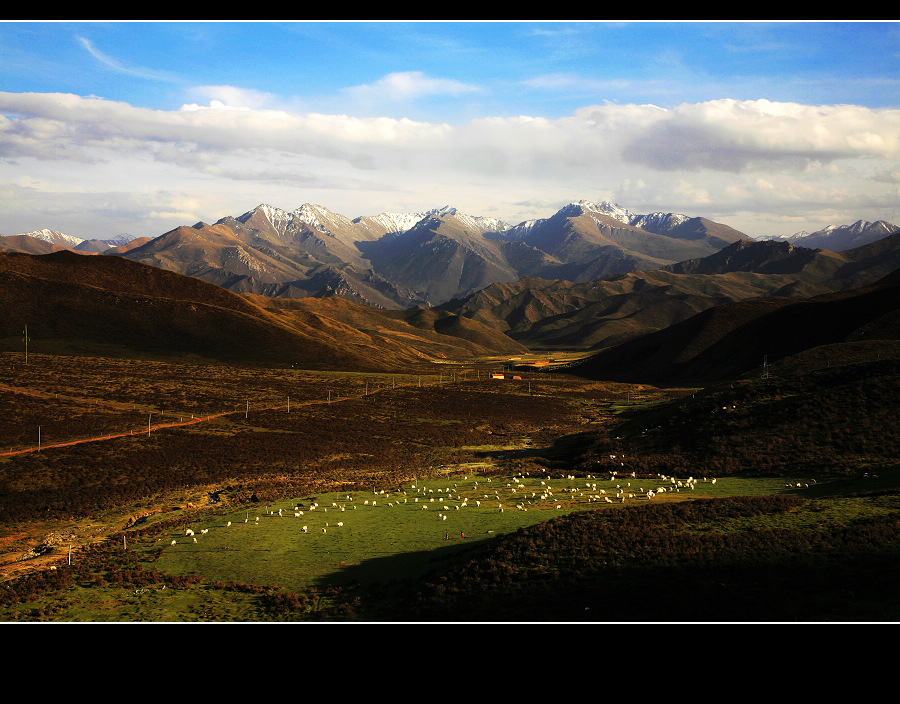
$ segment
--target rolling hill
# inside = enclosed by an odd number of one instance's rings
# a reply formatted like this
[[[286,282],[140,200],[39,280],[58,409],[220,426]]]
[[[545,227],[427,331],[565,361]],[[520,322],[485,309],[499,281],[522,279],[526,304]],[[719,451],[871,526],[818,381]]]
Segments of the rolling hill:
[[[764,365],[825,345],[900,339],[900,275],[894,273],[870,287],[800,299],[777,298],[742,301],[715,306],[673,326],[640,337],[599,353],[569,368],[570,372],[582,377],[643,383],[706,383],[735,378],[747,374],[763,374]]]
[[[508,283],[491,285],[463,299],[451,301],[438,307],[496,328],[530,348],[553,349],[602,349],[684,321],[700,312],[725,303],[761,298],[798,298],[854,289],[874,283],[900,266],[900,235],[895,234],[861,247],[839,253],[803,248],[785,242],[739,240],[706,257],[688,260],[649,271],[634,271],[587,283],[529,278]]]
[[[401,365],[445,356],[464,357],[495,352],[478,342],[502,343],[508,351],[522,351],[522,347],[473,321],[454,321],[452,314],[435,315],[430,327],[384,316],[382,311],[358,306],[354,318],[347,312],[353,305],[345,301],[344,320],[354,319],[357,326],[329,316],[327,310],[315,310],[311,302],[291,310],[275,306],[263,307],[254,300],[201,280],[117,257],[85,256],[66,251],[46,255],[0,254],[0,295],[6,306],[0,329],[6,349],[22,350],[22,331],[27,325],[33,351],[47,350],[56,353],[102,353],[125,356],[200,358],[243,364],[290,365],[311,369],[395,370]]]

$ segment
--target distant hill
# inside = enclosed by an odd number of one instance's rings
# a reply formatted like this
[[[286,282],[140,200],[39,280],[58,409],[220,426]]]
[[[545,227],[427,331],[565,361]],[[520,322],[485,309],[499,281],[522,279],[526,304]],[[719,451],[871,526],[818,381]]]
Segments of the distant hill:
[[[124,234],[108,239],[84,239],[64,233],[45,228],[4,238],[0,236],[0,251],[24,251],[30,253],[45,253],[65,249],[94,254],[104,252],[113,248],[120,248],[125,251],[133,246],[136,239],[133,235]]]
[[[27,235],[12,235],[8,236],[0,236],[0,252],[18,252],[32,254],[46,254],[67,249],[64,245],[57,244]]]
[[[728,379],[752,372],[761,372],[764,362],[773,363],[783,358],[825,345],[863,340],[900,339],[900,277],[894,273],[874,286],[804,299],[758,299],[725,304],[711,308],[671,327],[648,334],[599,353],[570,369],[570,373],[587,378],[654,383],[703,383]]]
[[[688,260],[649,271],[635,271],[587,283],[527,278],[514,282],[491,285],[465,298],[449,302],[437,307],[489,325],[531,348],[602,349],[681,322],[702,311],[726,303],[758,298],[809,297],[871,285],[900,266],[900,233],[842,253],[802,248],[786,242],[739,240],[706,257]]]
[[[860,220],[850,225],[831,225],[812,233],[802,232],[793,235],[769,238],[809,248],[820,248],[838,252],[868,244],[900,231],[900,227],[882,220],[872,222]]]
[[[287,325],[307,327],[315,330],[321,336],[331,335],[336,344],[345,344],[349,341],[356,341],[358,345],[371,347],[374,356],[389,358],[394,354],[398,360],[416,359],[420,361],[449,358],[462,359],[473,356],[522,354],[528,352],[525,347],[492,328],[453,314],[418,307],[404,310],[382,310],[337,298],[309,298],[293,299],[275,298],[246,294],[246,298]]]
[[[445,356],[461,357],[494,353],[492,349],[481,346],[476,338],[500,344],[506,351],[523,349],[501,335],[466,320],[455,326],[435,324],[426,333],[421,327],[392,320],[383,325],[376,309],[363,329],[311,309],[288,311],[262,307],[252,300],[203,281],[118,257],[84,256],[68,251],[37,256],[18,253],[0,253],[0,297],[4,302],[4,315],[0,323],[0,338],[5,338],[5,348],[21,349],[21,334],[26,325],[35,351],[52,348],[54,353],[103,353],[157,357],[195,357],[236,363],[290,365],[312,369],[396,370],[402,364]]]

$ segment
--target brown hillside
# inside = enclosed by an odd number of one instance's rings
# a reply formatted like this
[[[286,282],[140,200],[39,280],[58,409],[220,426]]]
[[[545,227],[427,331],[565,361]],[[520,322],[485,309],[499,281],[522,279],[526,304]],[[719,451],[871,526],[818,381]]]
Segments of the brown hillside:
[[[368,345],[384,353],[389,350],[401,361],[439,357],[465,358],[473,355],[522,354],[526,349],[501,333],[479,323],[447,313],[420,308],[404,310],[383,310],[337,298],[309,298],[295,299],[269,298],[247,294],[246,298],[290,326],[301,325],[313,327],[321,334],[344,340],[354,339],[359,345]]]
[[[866,339],[896,339],[900,306],[900,288],[890,286],[864,289],[809,299],[764,299],[725,304],[703,312],[681,323],[623,344],[598,354],[572,369],[573,373],[582,377],[652,382],[704,382],[728,379],[762,368],[764,359],[771,363],[788,356],[823,345]]]
[[[21,252],[31,254],[46,254],[66,250],[60,245],[55,244],[27,235],[14,235],[10,236],[0,236],[0,252]]]
[[[202,281],[116,257],[85,257],[68,251],[48,255],[0,254],[0,298],[4,305],[4,315],[0,324],[0,335],[19,352],[22,332],[27,324],[34,351],[51,345],[54,351],[68,353],[113,352],[122,356],[195,357],[236,363],[292,365],[312,369],[353,368],[363,370],[386,370],[394,367],[391,357],[346,337],[323,335],[309,320],[289,326],[241,296]]]

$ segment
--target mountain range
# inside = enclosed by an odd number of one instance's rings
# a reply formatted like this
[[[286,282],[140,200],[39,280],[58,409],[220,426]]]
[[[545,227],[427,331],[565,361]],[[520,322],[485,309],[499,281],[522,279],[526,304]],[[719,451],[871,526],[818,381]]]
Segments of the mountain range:
[[[210,225],[202,222],[176,228],[155,238],[134,238],[124,235],[112,240],[85,240],[45,229],[1,239],[0,250],[39,253],[66,248],[85,253],[113,254],[211,282],[232,291],[281,298],[336,297],[386,309],[402,309],[414,306],[432,307],[473,294],[494,283],[510,283],[529,277],[582,283],[630,272],[656,270],[689,259],[703,258],[747,236],[721,223],[674,213],[637,214],[607,201],[597,204],[583,200],[566,206],[550,217],[512,226],[496,219],[466,215],[449,206],[419,213],[387,213],[350,219],[318,205],[305,204],[291,212],[263,204],[237,217],[227,216]],[[859,244],[899,228],[880,221],[833,228],[806,236],[822,242],[839,238]]]
[[[449,207],[414,213],[385,213],[351,219],[318,205],[306,204],[290,212],[263,204],[237,217],[227,216],[215,222],[181,226],[152,239],[123,236],[110,240],[85,240],[46,229],[0,239],[0,250],[42,253],[66,248],[83,253],[113,254],[210,282],[237,293],[249,293],[278,298],[335,297],[385,309],[403,309],[416,306],[432,307],[463,298],[496,283],[510,284],[526,277],[580,283],[600,280],[634,271],[659,270],[682,261],[706,257],[737,241],[752,239],[730,227],[702,218],[673,213],[640,215],[607,201],[597,204],[582,200],[567,205],[548,218],[529,221],[513,226],[493,218],[470,216]],[[813,242],[836,251],[847,247],[827,246],[828,241],[861,244],[899,229],[882,221],[831,228],[789,241]]]
[[[227,216],[211,225],[203,222],[179,227],[155,238],[116,243],[116,248],[103,250],[94,240],[75,243],[59,233],[39,231],[30,235],[50,247],[24,246],[23,236],[7,237],[0,244],[6,251],[49,251],[66,246],[83,252],[101,251],[198,278],[234,291],[283,298],[338,297],[382,308],[401,309],[416,305],[428,307],[472,293],[492,283],[514,281],[526,275],[584,281],[637,269],[653,269],[689,258],[705,256],[745,236],[731,228],[701,218],[670,214],[638,216],[614,204],[581,201],[567,206],[549,218],[511,226],[492,218],[469,216],[449,206],[422,213],[380,215],[350,219],[317,205],[306,204],[290,213],[264,204],[238,217]]]
[[[872,222],[860,220],[852,224],[843,226],[831,225],[812,233],[801,232],[788,236],[780,236],[761,238],[766,239],[786,241],[793,244],[809,248],[820,248],[835,251],[842,251],[870,243],[894,233],[900,231],[900,227],[882,220]]]
[[[900,267],[900,232],[872,243],[842,252],[798,247],[787,242],[739,240],[706,257],[688,260],[652,270],[637,270],[584,283],[526,277],[514,282],[493,284],[469,296],[452,300],[435,308],[473,319],[496,329],[531,349],[567,349],[600,350],[682,322],[701,312],[726,303],[762,298],[804,298],[871,285]]]
[[[568,205],[549,218],[510,226],[494,219],[470,217],[448,207],[424,213],[382,215],[351,220],[319,206],[305,205],[290,213],[263,204],[239,217],[177,228],[159,237],[105,241],[110,247],[48,231],[0,238],[0,291],[5,307],[0,336],[12,341],[27,323],[32,335],[65,347],[138,351],[142,354],[169,354],[333,368],[388,369],[402,363],[493,354],[519,355],[528,350],[606,351],[672,330],[729,305],[769,306],[866,289],[900,269],[900,231],[887,223],[862,223],[823,230],[816,236],[846,243],[881,235],[872,242],[841,251],[799,246],[784,238],[753,240],[724,225],[676,214],[635,215],[617,205],[580,202]]]

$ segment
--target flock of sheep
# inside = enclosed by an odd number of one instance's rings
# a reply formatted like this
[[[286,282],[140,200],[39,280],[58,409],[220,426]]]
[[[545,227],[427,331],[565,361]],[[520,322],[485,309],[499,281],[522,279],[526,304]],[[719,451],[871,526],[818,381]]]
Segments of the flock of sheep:
[[[457,483],[426,486],[418,481],[397,490],[373,490],[369,497],[363,499],[360,495],[344,494],[326,506],[312,500],[307,506],[297,503],[289,510],[266,507],[261,515],[272,518],[287,518],[292,511],[294,519],[310,518],[313,513],[327,517],[317,529],[326,534],[330,528],[339,529],[346,527],[344,519],[334,522],[327,518],[329,508],[334,513],[381,507],[385,509],[416,508],[422,511],[436,510],[437,521],[445,521],[455,513],[475,509],[502,513],[509,508],[524,512],[530,509],[555,510],[587,508],[594,502],[615,503],[638,500],[651,500],[660,494],[695,489],[698,479],[691,477],[683,480],[660,474],[656,480],[638,479],[633,475],[620,477],[617,472],[611,472],[606,480],[589,475],[581,480],[570,474],[564,478],[565,487],[546,476],[530,477],[527,473],[500,480],[485,478],[469,482],[466,476],[463,488]],[[301,522],[299,533],[310,533],[310,524]],[[184,535],[197,542],[195,530],[188,528]],[[246,512],[244,523],[251,523],[250,512]],[[716,483],[716,479],[703,478],[703,482]],[[258,514],[252,523],[258,525],[261,518]],[[226,521],[225,528],[232,527],[232,521]],[[200,535],[208,533],[208,529],[201,529]],[[172,539],[171,546],[177,545],[177,539]]]

